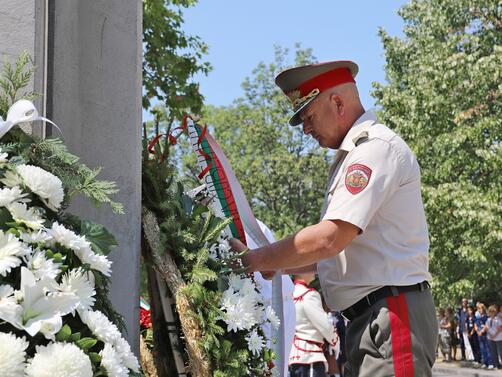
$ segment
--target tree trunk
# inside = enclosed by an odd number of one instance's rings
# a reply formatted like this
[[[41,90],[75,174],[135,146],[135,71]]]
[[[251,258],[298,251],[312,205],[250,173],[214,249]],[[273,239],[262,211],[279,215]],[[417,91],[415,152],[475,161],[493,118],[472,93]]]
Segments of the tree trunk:
[[[142,222],[144,235],[152,255],[154,268],[158,271],[166,283],[176,301],[176,306],[185,340],[189,359],[190,369],[193,377],[210,377],[210,367],[207,358],[199,344],[202,334],[199,325],[191,314],[192,310],[190,304],[189,298],[183,293],[183,288],[186,286],[170,252],[162,249],[160,241],[160,228],[154,214],[143,206],[143,215]]]

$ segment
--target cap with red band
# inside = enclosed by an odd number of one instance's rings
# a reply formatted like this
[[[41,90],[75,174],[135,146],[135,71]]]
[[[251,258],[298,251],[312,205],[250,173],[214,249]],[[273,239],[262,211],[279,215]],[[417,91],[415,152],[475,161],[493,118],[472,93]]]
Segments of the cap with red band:
[[[331,62],[297,67],[283,71],[276,78],[276,83],[290,100],[293,106],[294,114],[290,120],[290,125],[294,126],[302,123],[300,116],[300,112],[322,92],[333,87],[346,83],[355,83],[354,79],[358,71],[358,67],[354,62],[348,61],[335,61]]]

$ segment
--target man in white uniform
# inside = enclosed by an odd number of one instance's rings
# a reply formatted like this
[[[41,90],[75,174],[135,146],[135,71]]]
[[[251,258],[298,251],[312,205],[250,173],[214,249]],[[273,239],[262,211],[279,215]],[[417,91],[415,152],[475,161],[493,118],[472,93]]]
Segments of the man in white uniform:
[[[281,72],[276,78],[276,82],[293,104],[294,114],[290,121],[292,127],[303,123],[304,133],[315,138],[321,146],[338,150],[331,170],[320,222],[278,242],[250,252],[243,257],[243,262],[250,271],[273,271],[279,269],[318,271],[325,300],[331,310],[340,310],[349,321],[346,336],[347,362],[345,376],[430,376],[435,357],[437,327],[434,306],[429,288],[428,255],[429,239],[420,190],[420,170],[416,158],[403,140],[390,129],[379,123],[374,113],[365,111],[361,104],[354,78],[358,71],[357,65],[349,61],[336,61],[327,63],[297,67]],[[246,248],[235,239],[232,246],[238,251]]]

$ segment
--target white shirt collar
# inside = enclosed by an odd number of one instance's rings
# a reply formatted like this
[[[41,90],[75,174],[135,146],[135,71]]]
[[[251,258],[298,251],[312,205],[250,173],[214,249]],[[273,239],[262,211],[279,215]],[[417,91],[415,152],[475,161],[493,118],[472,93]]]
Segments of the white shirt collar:
[[[349,152],[355,147],[355,143],[362,133],[368,129],[372,125],[378,121],[376,114],[373,110],[368,110],[356,120],[348,132],[340,145],[339,150],[343,150]]]

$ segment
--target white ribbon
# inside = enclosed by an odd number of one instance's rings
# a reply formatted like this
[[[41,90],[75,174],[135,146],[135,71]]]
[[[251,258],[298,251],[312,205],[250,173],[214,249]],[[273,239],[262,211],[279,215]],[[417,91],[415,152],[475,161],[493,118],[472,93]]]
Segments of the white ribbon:
[[[37,121],[43,121],[47,122],[51,124],[62,134],[60,128],[54,123],[48,119],[45,118],[38,115],[38,112],[32,102],[27,100],[19,100],[12,105],[8,111],[6,120],[4,121],[0,116],[0,139],[13,127],[22,123],[32,122]]]

